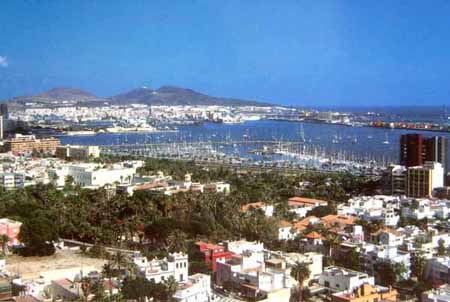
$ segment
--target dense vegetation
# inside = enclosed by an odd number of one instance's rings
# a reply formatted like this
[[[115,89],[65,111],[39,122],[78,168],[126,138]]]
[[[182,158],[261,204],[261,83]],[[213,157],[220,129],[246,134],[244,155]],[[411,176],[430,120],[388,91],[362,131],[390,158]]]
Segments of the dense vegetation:
[[[107,189],[87,190],[74,186],[68,181],[64,190],[58,190],[50,185],[38,185],[19,190],[0,193],[0,217],[7,217],[21,221],[23,225],[20,237],[27,248],[22,251],[25,255],[37,255],[52,254],[52,249],[50,243],[58,238],[69,238],[100,245],[128,247],[132,246],[150,252],[156,252],[187,249],[186,243],[193,240],[219,241],[229,239],[245,238],[249,240],[261,240],[270,246],[276,239],[276,225],[279,220],[289,218],[287,211],[287,199],[298,194],[308,197],[322,198],[331,201],[331,209],[323,209],[327,212],[332,212],[334,203],[345,201],[349,195],[359,194],[374,187],[374,183],[365,179],[345,174],[319,174],[283,175],[277,172],[259,173],[242,173],[223,168],[205,169],[191,163],[162,160],[149,160],[141,173],[154,173],[161,171],[178,179],[182,179],[185,173],[191,172],[194,180],[204,182],[216,180],[223,180],[231,183],[232,191],[229,195],[213,194],[182,193],[172,196],[157,195],[142,191],[135,192],[134,196],[115,195]],[[255,201],[263,201],[274,204],[277,209],[277,216],[268,218],[258,211],[246,214],[239,211],[241,204]],[[298,189],[301,181],[308,181],[311,185],[306,189]]]

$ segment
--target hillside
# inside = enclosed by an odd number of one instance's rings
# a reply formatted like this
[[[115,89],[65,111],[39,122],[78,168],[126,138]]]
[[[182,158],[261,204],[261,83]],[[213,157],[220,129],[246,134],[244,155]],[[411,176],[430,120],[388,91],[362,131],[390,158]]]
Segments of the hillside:
[[[252,105],[257,106],[270,105],[270,104],[231,98],[226,98],[209,96],[193,90],[189,89],[172,86],[163,86],[158,89],[143,88],[139,88],[108,98],[100,98],[91,93],[79,89],[71,88],[55,88],[43,93],[35,95],[16,97],[8,101],[12,107],[16,107],[20,108],[33,106],[34,107],[51,107],[76,105],[93,106],[97,106],[107,104],[131,104],[135,103],[151,105],[214,105],[237,106],[245,106]]]
[[[125,93],[114,96],[109,99],[116,103],[124,104],[131,103],[139,103],[153,105],[219,105],[240,106],[253,105],[258,106],[267,105],[269,104],[258,102],[238,99],[217,97],[209,96],[193,90],[189,89],[172,86],[163,86],[156,90],[148,88],[138,88]]]
[[[24,106],[28,104],[32,104],[35,106],[58,106],[63,104],[66,105],[76,105],[82,103],[90,103],[94,102],[105,101],[105,100],[94,95],[90,93],[79,89],[71,88],[55,88],[41,94],[26,96],[22,96],[16,97],[9,101],[11,105]]]

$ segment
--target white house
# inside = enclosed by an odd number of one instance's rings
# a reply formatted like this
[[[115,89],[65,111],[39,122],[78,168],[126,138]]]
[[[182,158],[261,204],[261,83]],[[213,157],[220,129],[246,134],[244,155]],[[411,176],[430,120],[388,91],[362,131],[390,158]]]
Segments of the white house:
[[[211,276],[204,274],[198,274],[189,276],[187,283],[183,284],[183,285],[173,296],[174,299],[179,302],[210,302],[213,296],[211,286]]]
[[[423,302],[450,302],[450,285],[448,284],[444,284],[436,289],[432,289],[428,291],[422,293],[421,300]]]
[[[401,212],[402,216],[406,218],[410,218],[420,220],[427,218],[427,219],[431,219],[434,217],[435,213],[430,204],[432,202],[428,199],[418,199],[416,200],[411,202],[409,206],[406,206],[402,207],[402,211]]]
[[[405,251],[399,250],[398,246],[379,245],[367,243],[363,245],[360,251],[360,254],[364,261],[366,268],[373,271],[376,264],[383,263],[401,264],[406,267],[406,271],[403,278],[409,278],[410,274],[411,261],[410,257],[410,253]]]
[[[330,266],[325,268],[319,278],[319,284],[329,289],[333,292],[352,291],[362,285],[367,284],[374,285],[375,281],[374,277],[368,275],[368,274],[339,267],[334,266]]]
[[[188,256],[183,253],[173,253],[169,255],[169,257],[162,259],[154,259],[150,261],[139,253],[135,253],[132,258],[134,264],[138,267],[140,274],[149,280],[158,283],[162,282],[166,280],[172,276],[177,282],[183,283],[187,282],[188,274]]]

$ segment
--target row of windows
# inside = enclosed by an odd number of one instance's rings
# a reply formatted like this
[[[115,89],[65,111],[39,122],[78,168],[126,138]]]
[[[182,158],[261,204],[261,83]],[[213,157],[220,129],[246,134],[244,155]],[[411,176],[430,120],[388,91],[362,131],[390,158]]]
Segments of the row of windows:
[[[176,263],[176,267],[177,269],[180,268],[184,268],[182,267],[186,268],[187,266],[187,262],[182,262],[184,263]]]

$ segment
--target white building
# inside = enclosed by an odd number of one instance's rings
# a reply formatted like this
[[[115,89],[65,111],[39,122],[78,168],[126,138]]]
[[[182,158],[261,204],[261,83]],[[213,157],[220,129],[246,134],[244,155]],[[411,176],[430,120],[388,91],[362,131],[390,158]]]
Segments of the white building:
[[[435,289],[432,289],[428,291],[422,293],[421,300],[423,302],[450,302],[450,286],[449,284],[445,284]]]
[[[367,243],[368,244],[364,244],[360,251],[360,254],[363,259],[364,264],[367,269],[374,271],[375,264],[383,263],[400,264],[406,266],[406,271],[403,278],[409,278],[410,274],[411,260],[409,252],[403,251],[396,246],[383,245],[379,245]]]
[[[97,146],[89,146],[91,145],[83,146],[68,145],[65,145],[57,147],[56,152],[56,156],[63,159],[68,159],[68,158],[76,160],[86,160],[92,158],[98,158],[100,155],[100,148]]]
[[[238,291],[243,296],[263,299],[264,301],[289,302],[290,290],[297,283],[290,275],[292,266],[297,262],[306,263],[311,273],[310,278],[314,278],[320,274],[322,270],[323,255],[316,253],[286,253],[279,251],[273,251],[265,250],[261,243],[241,242],[229,242],[228,246],[232,248],[227,250],[237,253],[229,259],[219,259],[216,263],[217,267],[216,272],[216,284],[220,287],[225,287],[234,291]]]
[[[132,257],[132,259],[134,264],[138,267],[140,274],[149,280],[158,283],[162,282],[166,280],[170,277],[172,277],[178,282],[183,283],[187,282],[188,274],[188,256],[183,253],[173,253],[169,255],[169,257],[162,259],[154,259],[150,261],[145,257],[137,253]]]
[[[294,239],[295,235],[296,236],[295,232],[293,232],[292,224],[290,222],[283,220],[281,220],[278,225],[278,240],[289,240]]]
[[[197,274],[189,276],[187,283],[182,286],[182,288],[177,291],[173,296],[174,299],[179,302],[210,302],[213,296],[211,288],[211,276],[204,274]]]
[[[289,212],[291,212],[295,214],[298,218],[302,218],[306,216],[308,212],[319,206],[325,206],[328,204],[326,201],[322,200],[308,198],[300,197],[293,197],[288,200]]]
[[[319,284],[329,289],[333,292],[352,291],[364,284],[374,285],[375,281],[374,277],[368,275],[368,274],[339,267],[334,266],[330,266],[325,268],[319,278]]]
[[[401,215],[406,218],[416,219],[417,220],[421,220],[427,218],[427,219],[431,219],[434,217],[435,213],[434,209],[433,209],[430,204],[432,202],[428,199],[418,199],[416,200],[411,202],[410,206],[406,206],[402,207]]]
[[[136,161],[134,162],[124,162],[107,166],[103,166],[96,164],[89,163],[69,164],[58,167],[53,169],[49,169],[49,177],[56,186],[61,187],[65,185],[66,180],[69,176],[73,178],[74,183],[83,187],[102,187],[106,185],[117,184],[130,184],[133,180],[134,175],[137,169],[138,168],[143,166],[143,161]]]
[[[395,226],[399,223],[400,216],[394,211],[400,208],[400,202],[401,198],[396,196],[377,195],[375,196],[360,196],[349,199],[346,205],[342,204],[337,207],[338,215],[352,215],[369,222],[377,220],[381,220],[387,226]]]
[[[402,245],[405,236],[401,233],[397,231],[394,229],[387,228],[383,228],[376,232],[371,234],[371,238],[374,243],[381,245],[392,246],[396,246],[398,247]]]
[[[450,257],[435,257],[428,260],[425,268],[424,277],[428,280],[435,282],[450,283]]]
[[[7,190],[12,189],[23,188],[24,186],[25,179],[24,174],[20,173],[0,173],[0,186]]]
[[[274,212],[274,206],[270,204],[263,202],[252,202],[254,203],[249,203],[241,206],[241,207],[240,211],[243,213],[260,210],[263,211],[264,215],[268,217],[272,217]]]
[[[249,251],[252,252],[263,252],[264,250],[264,244],[261,242],[254,241],[254,242],[244,240],[240,240],[238,241],[226,241],[224,244],[227,251],[237,254],[242,254]]]

